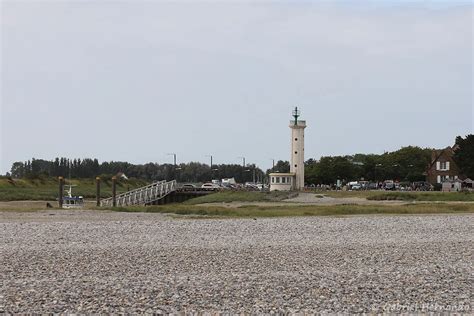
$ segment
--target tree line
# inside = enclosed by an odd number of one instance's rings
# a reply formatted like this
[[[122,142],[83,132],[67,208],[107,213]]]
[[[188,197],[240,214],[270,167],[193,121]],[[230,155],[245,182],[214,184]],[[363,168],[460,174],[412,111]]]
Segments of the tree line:
[[[361,180],[382,181],[386,179],[393,179],[403,181],[421,181],[425,180],[425,172],[431,158],[431,149],[425,149],[409,146],[394,152],[388,152],[381,155],[371,154],[360,154],[341,156],[329,156],[323,157],[318,161],[310,159],[305,162],[305,183],[310,184],[334,184],[339,180],[344,181]],[[267,170],[267,172],[289,172],[290,166],[289,161],[278,161],[275,165],[274,169]]]
[[[74,178],[110,177],[119,173],[123,173],[127,176],[151,181],[176,179],[180,182],[206,182],[212,179],[233,178],[239,183],[250,182],[254,180],[261,181],[271,172],[289,172],[290,166],[289,161],[279,160],[274,167],[264,172],[254,164],[245,166],[234,164],[209,165],[197,162],[183,163],[178,165],[153,163],[141,164],[113,161],[99,163],[98,159],[70,159],[62,157],[50,161],[41,159],[33,159],[23,162],[13,162],[10,175],[16,178],[33,178],[41,176],[56,177],[60,176]],[[323,157],[318,161],[310,159],[305,162],[305,183],[310,184],[334,184],[337,180],[346,181],[357,180],[382,181],[388,179],[411,182],[425,180],[427,167],[431,161],[432,149],[413,146],[407,146],[395,151],[382,154],[360,154],[341,156],[329,156]],[[455,143],[455,149],[454,159],[460,169],[462,174],[474,180],[474,135],[470,134],[465,137],[457,136]]]
[[[393,152],[387,152],[381,155],[369,154],[358,154],[350,156],[323,157],[318,161],[307,160],[305,169],[307,182],[317,184],[331,184],[339,180],[343,182],[357,180],[365,180],[377,182],[389,179],[408,182],[423,181],[426,179],[426,171],[431,159],[431,149],[425,149],[409,146]]]
[[[344,182],[356,180],[381,181],[389,179],[409,182],[422,181],[426,180],[426,172],[431,160],[431,156],[433,149],[413,146],[408,146],[392,152],[388,152],[379,155],[375,154],[360,154],[341,156],[329,156],[323,157],[318,161],[310,159],[305,162],[305,184],[333,184],[340,180]],[[470,134],[465,137],[458,136],[455,141],[454,152],[454,160],[458,166],[462,175],[474,179],[474,135]],[[289,161],[278,161],[275,165],[274,169],[267,170],[267,173],[272,172],[289,172],[290,166]]]
[[[128,162],[112,161],[99,163],[98,159],[84,158],[86,159],[70,159],[62,157],[53,160],[33,159],[23,162],[14,162],[9,175],[15,178],[61,177],[72,178],[92,178],[98,176],[106,178],[121,173],[125,174],[127,177],[143,179],[150,181],[167,180],[177,179],[180,182],[205,182],[215,179],[230,178],[234,177],[236,181],[241,183],[253,181],[255,173],[255,180],[261,180],[264,176],[264,172],[254,164],[249,164],[245,166],[236,164],[223,164],[210,166],[206,164],[195,162],[176,164],[160,164],[156,163],[138,164],[133,164]]]

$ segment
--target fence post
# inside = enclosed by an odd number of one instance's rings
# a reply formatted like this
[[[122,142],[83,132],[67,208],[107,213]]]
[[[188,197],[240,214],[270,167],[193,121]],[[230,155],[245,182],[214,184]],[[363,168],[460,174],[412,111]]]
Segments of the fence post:
[[[112,179],[112,206],[115,207],[116,207],[116,176],[113,176]]]
[[[60,176],[59,178],[58,176],[59,184],[59,196],[58,200],[59,204],[59,207],[62,208],[63,204],[63,190],[64,182],[64,178]]]
[[[101,181],[100,177],[96,177],[96,204],[99,208],[100,204],[101,206],[100,201],[100,191]]]

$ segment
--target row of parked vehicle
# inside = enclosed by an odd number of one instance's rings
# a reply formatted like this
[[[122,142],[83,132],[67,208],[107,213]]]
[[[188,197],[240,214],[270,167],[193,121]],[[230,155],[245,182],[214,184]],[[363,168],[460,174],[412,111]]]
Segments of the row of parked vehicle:
[[[202,185],[192,184],[187,183],[180,186],[185,189],[195,189],[199,188],[213,191],[228,190],[241,190],[258,191],[262,191],[268,189],[268,185],[260,183],[247,182],[244,184],[236,183],[222,182],[218,180],[214,180],[211,182],[203,183]]]
[[[424,181],[412,182],[401,182],[390,180],[386,180],[382,182],[378,182],[358,181],[350,182],[346,185],[348,190],[379,190],[402,191],[433,191],[433,186],[429,183]]]

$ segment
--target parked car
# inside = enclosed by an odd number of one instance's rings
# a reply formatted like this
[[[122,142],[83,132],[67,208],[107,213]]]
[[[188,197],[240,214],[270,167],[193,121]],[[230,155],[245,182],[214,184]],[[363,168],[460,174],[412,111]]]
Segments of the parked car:
[[[411,191],[412,189],[411,184],[408,182],[401,182],[399,185],[399,190],[404,191]]]
[[[374,182],[373,183],[369,183],[367,188],[369,189],[367,190],[377,190],[378,188],[378,184]]]
[[[197,187],[193,184],[184,184],[183,183],[182,188],[193,189]]]
[[[258,186],[254,183],[248,182],[245,183],[245,188],[248,190],[254,191],[258,191],[259,190]]]
[[[361,189],[363,190],[367,190],[369,185],[369,182],[367,181],[359,181],[360,186],[361,184]]]
[[[413,182],[413,189],[417,191],[429,191],[433,190],[433,186],[429,183],[424,181]]]
[[[383,188],[386,190],[395,190],[396,188],[395,183],[393,181],[389,180],[385,181],[384,180]]]
[[[224,182],[223,183],[222,181],[221,186],[223,189],[233,190],[237,189],[237,186],[235,184]]]
[[[352,181],[347,183],[347,186],[349,190],[358,190],[362,189],[362,185],[357,181]]]
[[[216,184],[212,183],[205,183],[200,187],[204,189],[212,190],[216,191],[220,189],[220,186]]]

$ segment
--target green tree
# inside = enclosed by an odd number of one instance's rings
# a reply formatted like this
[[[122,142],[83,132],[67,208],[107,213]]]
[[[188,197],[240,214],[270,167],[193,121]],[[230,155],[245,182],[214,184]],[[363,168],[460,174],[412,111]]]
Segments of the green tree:
[[[284,173],[288,173],[290,170],[290,165],[289,161],[278,160],[274,167],[275,168],[268,169],[266,174],[274,172]]]
[[[456,137],[455,145],[454,160],[460,169],[461,173],[469,178],[474,179],[474,134],[469,134],[464,138],[460,136]]]
[[[15,162],[12,164],[11,171],[11,176],[15,178],[21,178],[25,176],[25,164],[22,162]]]

